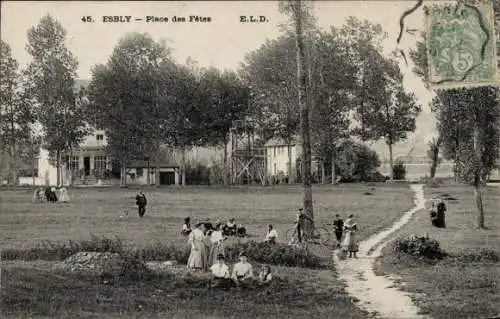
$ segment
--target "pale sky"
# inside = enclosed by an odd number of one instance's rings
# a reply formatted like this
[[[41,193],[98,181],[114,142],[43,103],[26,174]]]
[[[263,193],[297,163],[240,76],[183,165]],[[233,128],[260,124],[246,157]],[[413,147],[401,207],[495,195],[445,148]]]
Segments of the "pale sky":
[[[55,2],[1,1],[1,38],[10,45],[13,55],[23,68],[31,59],[25,49],[27,30],[36,25],[44,15],[49,14],[58,19],[67,32],[67,45],[79,62],[78,74],[80,78],[90,79],[91,75],[90,70],[95,64],[106,63],[119,39],[127,32],[146,32],[156,39],[166,39],[173,50],[173,57],[183,64],[189,56],[198,62],[202,66],[236,69],[246,53],[256,49],[268,38],[276,38],[280,33],[279,25],[286,21],[284,16],[278,11],[278,1],[229,1],[185,2],[181,1],[155,2],[72,1],[68,2],[61,1]],[[315,3],[315,15],[321,28],[328,29],[332,26],[341,26],[347,17],[352,15],[361,20],[366,19],[381,26],[390,35],[384,47],[387,53],[396,48],[396,41],[399,31],[399,19],[404,11],[414,6],[417,1],[320,1]],[[423,107],[423,113],[418,120],[417,134],[409,139],[427,139],[434,127],[433,118],[427,106],[433,94],[424,88],[422,81],[412,74],[410,61],[409,67],[401,63],[407,89],[415,93]],[[149,16],[165,17],[198,15],[211,18],[211,22],[185,23],[164,22],[150,23],[143,22],[117,23],[103,23],[102,16],[132,16],[132,20]],[[422,7],[405,19],[405,28],[424,30],[424,17]],[[265,23],[240,23],[240,15],[266,16],[269,22]],[[406,49],[414,46],[417,38],[405,32],[400,47]],[[86,23],[81,21],[82,16],[92,16],[95,23]]]

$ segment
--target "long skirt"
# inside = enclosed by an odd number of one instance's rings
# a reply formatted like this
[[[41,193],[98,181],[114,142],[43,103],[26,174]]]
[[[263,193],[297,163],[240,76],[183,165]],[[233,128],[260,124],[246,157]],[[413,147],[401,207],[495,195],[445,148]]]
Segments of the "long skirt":
[[[353,232],[349,231],[346,231],[344,239],[342,243],[342,248],[344,251],[353,252],[357,252],[359,248],[357,243],[355,234]]]
[[[225,256],[225,252],[224,245],[223,243],[216,244],[218,243],[212,243],[211,247],[210,248],[210,252],[208,258],[208,265],[209,267],[216,263],[217,261],[217,257],[220,253],[221,254],[224,256]]]
[[[205,269],[207,265],[206,263],[207,259],[207,256],[205,244],[203,241],[194,241],[193,245],[192,246],[190,255],[188,260],[187,267],[190,268]]]

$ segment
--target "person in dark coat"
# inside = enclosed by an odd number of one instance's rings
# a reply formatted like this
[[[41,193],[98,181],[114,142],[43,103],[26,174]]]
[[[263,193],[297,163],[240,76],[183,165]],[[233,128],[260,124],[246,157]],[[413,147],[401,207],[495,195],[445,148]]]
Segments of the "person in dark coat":
[[[343,233],[344,225],[344,221],[341,219],[339,214],[336,214],[336,218],[333,222],[334,230],[337,241],[337,246],[340,247],[340,245]]]
[[[142,190],[140,190],[136,197],[136,204],[138,207],[138,213],[141,218],[143,217],[146,211],[147,200],[145,195]]]
[[[55,187],[47,187],[45,190],[45,195],[48,203],[49,202],[57,202],[57,196],[55,192]]]
[[[445,218],[446,206],[444,202],[442,201],[440,201],[437,205],[437,227],[442,228],[446,228]]]

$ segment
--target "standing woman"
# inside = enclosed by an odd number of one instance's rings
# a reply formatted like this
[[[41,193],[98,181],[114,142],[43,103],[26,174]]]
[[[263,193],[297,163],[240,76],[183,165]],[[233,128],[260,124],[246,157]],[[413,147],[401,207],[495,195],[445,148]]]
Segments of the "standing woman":
[[[357,230],[357,226],[354,220],[354,216],[352,213],[345,222],[344,225],[345,236],[342,245],[342,249],[349,252],[349,257],[352,257],[357,258],[356,254],[358,251],[358,245],[355,234]]]
[[[217,255],[221,255],[225,257],[225,250],[223,241],[225,240],[221,227],[221,223],[217,223],[215,227],[215,229],[211,234],[210,238],[211,242],[210,251],[208,258],[208,265],[209,267],[216,263],[217,263]]]
[[[201,223],[196,223],[192,231],[189,235],[189,242],[191,246],[191,252],[188,260],[187,267],[190,269],[206,269],[206,263],[207,257],[205,245],[205,236],[202,230],[198,229]]]

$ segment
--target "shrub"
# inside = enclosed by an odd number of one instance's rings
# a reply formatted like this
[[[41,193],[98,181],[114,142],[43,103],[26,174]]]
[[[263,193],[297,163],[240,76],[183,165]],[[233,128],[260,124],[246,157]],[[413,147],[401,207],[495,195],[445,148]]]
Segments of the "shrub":
[[[179,246],[167,245],[158,243],[158,244],[147,246],[143,248],[135,249],[132,254],[136,258],[149,261],[158,261],[175,260],[181,263],[187,264],[188,258],[189,258],[190,250],[188,246]]]
[[[393,178],[396,180],[404,180],[406,177],[406,167],[404,163],[399,161],[397,161],[393,166]]]
[[[454,261],[463,263],[478,262],[491,262],[495,263],[500,261],[500,259],[496,251],[491,249],[481,248],[476,251],[467,251],[452,255]]]
[[[1,258],[4,260],[46,260],[50,261],[57,260],[63,260],[79,252],[98,252],[123,253],[124,249],[121,241],[117,238],[108,238],[104,237],[100,238],[92,234],[90,240],[85,240],[77,242],[71,240],[64,242],[58,242],[46,241],[34,248],[25,250],[13,249],[6,249],[1,251]]]
[[[425,236],[420,237],[414,235],[404,238],[398,238],[392,242],[392,251],[398,254],[403,254],[412,256],[417,257],[422,257],[430,259],[442,259],[446,255],[444,251],[441,250],[439,242],[437,240],[429,238]]]
[[[226,247],[226,253],[228,260],[235,261],[240,253],[244,251],[250,259],[257,262],[285,266],[294,266],[312,268],[320,268],[324,267],[319,257],[309,252],[307,248],[299,248],[279,243],[273,244],[262,242],[249,241],[244,243],[240,242]]]

